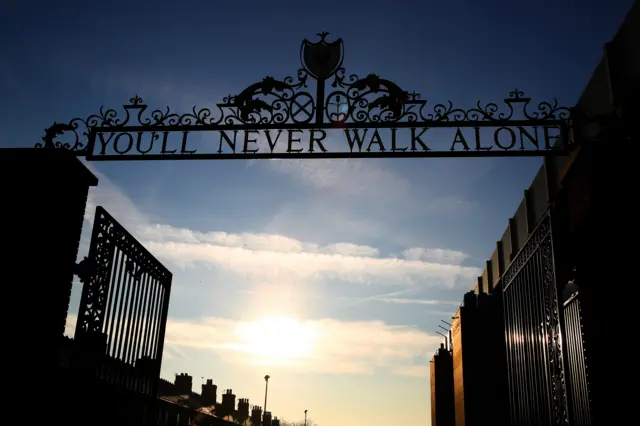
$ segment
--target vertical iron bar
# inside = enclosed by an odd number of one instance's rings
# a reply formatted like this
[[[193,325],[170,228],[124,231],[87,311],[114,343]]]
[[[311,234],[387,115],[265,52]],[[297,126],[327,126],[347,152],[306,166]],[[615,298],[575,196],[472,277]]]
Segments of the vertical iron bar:
[[[111,314],[111,319],[110,330],[108,338],[108,352],[111,357],[115,356],[115,348],[116,344],[118,323],[116,319],[120,305],[118,301],[121,297],[121,293],[124,291],[122,281],[122,276],[125,253],[118,249],[118,275],[115,283],[116,289],[114,293],[113,306]]]
[[[158,287],[157,283],[156,278],[152,276],[150,281],[151,291],[150,297],[148,302],[149,304],[150,312],[147,321],[147,336],[145,340],[145,353],[153,360],[153,337],[155,320],[157,307],[155,302],[157,298],[158,291]]]
[[[123,325],[124,328],[121,340],[122,346],[119,354],[120,359],[126,364],[128,361],[126,355],[130,346],[129,338],[132,319],[132,304],[135,288],[135,284],[134,279],[129,270],[126,274],[127,280],[127,289],[126,302],[124,308],[124,317],[126,322]],[[133,253],[129,253],[129,262],[136,261],[131,257]],[[126,383],[127,374],[124,378]]]
[[[152,303],[153,308],[151,322],[151,330],[149,344],[149,353],[151,358],[155,361],[157,360],[155,347],[156,343],[156,336],[159,328],[158,325],[161,316],[160,313],[160,302],[162,294],[162,288],[159,283],[159,280],[154,276],[154,285],[155,289],[154,296]]]
[[[131,365],[127,387],[133,388],[137,375],[135,367],[136,361],[134,354],[137,343],[135,339],[139,317],[139,309],[141,286],[141,277],[138,273],[138,270],[142,271],[142,260],[139,256],[135,261],[135,265],[132,276],[133,292],[131,303],[131,320],[127,332],[127,339],[129,343],[125,357],[127,362]]]
[[[122,346],[123,329],[124,325],[126,312],[123,311],[126,305],[127,295],[129,289],[128,284],[128,275],[125,274],[121,281],[122,289],[118,309],[117,330],[114,337],[114,352],[113,357],[117,359],[115,361],[120,358],[120,354]],[[122,378],[122,373],[121,368],[118,368],[118,373],[116,383],[120,385]],[[121,266],[123,270],[126,268],[126,261],[128,260],[128,256],[126,253],[122,260],[123,262]]]
[[[506,354],[505,356],[507,368],[507,379],[509,404],[509,419],[514,419],[514,409],[513,396],[514,392],[513,385],[513,372],[511,368],[513,361],[511,350],[513,343],[510,318],[512,318],[511,311],[511,303],[510,294],[504,288],[507,283],[503,283],[503,308],[505,343],[505,348]]]
[[[560,413],[558,413],[562,418],[558,419],[554,419],[556,422],[563,423],[567,420],[568,410],[566,387],[565,389],[566,376],[564,366],[562,324],[564,320],[564,314],[559,301],[560,295],[556,280],[556,270],[555,251],[553,245],[553,218],[548,214],[546,220],[549,220],[548,243],[551,276],[550,277],[551,282],[548,283],[550,287],[552,298],[551,302],[555,311],[558,315],[557,320],[557,330],[559,340],[560,338],[559,353],[560,361],[555,367],[561,371],[553,372],[559,375],[561,379],[557,381],[556,385],[561,387],[558,391],[562,394],[557,396],[560,400],[558,401]]]
[[[154,324],[154,328],[152,344],[153,355],[154,359],[158,359],[158,343],[160,328],[160,324],[162,320],[162,308],[164,296],[164,289],[160,281],[156,279],[156,284],[158,287],[158,292],[157,297],[155,302],[156,310],[156,314]]]
[[[114,284],[117,278],[118,261],[120,254],[119,250],[114,247],[113,252],[113,256],[111,268],[110,279],[108,285],[108,292],[107,296],[103,322],[102,331],[107,338],[105,352],[107,362],[102,365],[101,378],[108,381],[110,379],[111,369],[111,364],[109,361],[109,343],[108,341],[110,333],[109,327],[113,309],[113,299],[116,288]]]
[[[539,410],[534,410],[537,394],[537,384],[535,380],[535,360],[533,352],[533,348],[534,332],[531,327],[532,319],[531,305],[532,289],[536,284],[531,273],[531,263],[535,258],[535,253],[528,260],[522,271],[521,286],[523,301],[522,319],[525,342],[524,348],[525,372],[525,382],[527,389],[528,396],[526,403],[528,418],[527,424],[533,425],[538,423],[537,420]]]
[[[141,362],[145,363],[148,361],[144,360],[142,351],[143,347],[144,329],[146,325],[146,314],[148,305],[147,300],[147,294],[149,274],[145,272],[141,276],[141,295],[140,300],[141,306],[139,316],[139,327],[135,336],[137,344],[134,354],[134,359],[136,359],[136,363]],[[145,369],[138,369],[139,380],[136,389],[139,391],[143,391],[142,387],[147,379],[146,377],[147,365],[144,364]]]
[[[165,280],[163,284],[164,286],[164,294],[162,312],[162,318],[159,336],[158,353],[157,359],[160,361],[162,359],[163,353],[164,344],[166,328],[166,324],[168,317],[168,312],[172,277],[170,274]],[[159,370],[160,365],[158,362],[158,370],[154,378],[154,388],[152,391],[154,396],[156,396],[158,392],[157,388],[158,384]]]

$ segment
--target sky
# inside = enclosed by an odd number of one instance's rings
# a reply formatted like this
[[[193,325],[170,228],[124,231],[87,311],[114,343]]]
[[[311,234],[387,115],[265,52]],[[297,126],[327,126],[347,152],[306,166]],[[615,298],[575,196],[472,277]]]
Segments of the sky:
[[[161,377],[171,380],[176,372],[193,375],[195,391],[206,378],[255,404],[263,405],[265,373],[270,375],[268,410],[289,421],[302,420],[305,408],[318,425],[430,424],[429,360],[442,341],[436,330],[455,313],[464,293],[471,289],[542,162],[535,158],[450,159],[262,160],[85,163],[99,178],[99,186],[90,191],[79,257],[86,255],[95,206],[102,205],[174,273]],[[269,75],[278,78],[296,74],[301,42],[324,30],[344,40],[346,70],[362,76],[373,72],[431,100],[470,107],[478,101],[499,103],[516,87],[538,101],[557,98],[561,105],[574,105],[633,1],[628,0],[452,1],[447,2],[390,0],[302,2],[109,1],[0,1],[0,147],[33,146],[53,121],[63,122],[97,112],[101,105],[117,108],[137,93],[151,106],[187,112],[194,105],[209,106]],[[67,329],[72,334],[82,284],[75,283]]]

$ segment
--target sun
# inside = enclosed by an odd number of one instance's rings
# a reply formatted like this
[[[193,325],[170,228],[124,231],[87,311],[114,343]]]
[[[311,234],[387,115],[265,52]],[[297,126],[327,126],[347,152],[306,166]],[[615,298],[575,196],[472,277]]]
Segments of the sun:
[[[273,361],[281,363],[289,363],[299,359],[312,357],[313,351],[314,332],[309,327],[292,318],[280,317],[271,317],[250,322],[238,327],[236,333],[243,343],[243,348],[249,353],[265,361]]]

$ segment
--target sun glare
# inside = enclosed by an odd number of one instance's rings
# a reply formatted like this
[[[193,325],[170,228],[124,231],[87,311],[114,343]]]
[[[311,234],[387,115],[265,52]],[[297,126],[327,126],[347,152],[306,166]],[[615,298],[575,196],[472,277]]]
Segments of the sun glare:
[[[290,363],[298,359],[312,357],[314,336],[313,331],[295,319],[289,318],[275,318],[267,318],[251,322],[240,326],[236,331],[237,335],[242,339],[245,350],[249,353],[257,357],[262,361],[284,363]]]

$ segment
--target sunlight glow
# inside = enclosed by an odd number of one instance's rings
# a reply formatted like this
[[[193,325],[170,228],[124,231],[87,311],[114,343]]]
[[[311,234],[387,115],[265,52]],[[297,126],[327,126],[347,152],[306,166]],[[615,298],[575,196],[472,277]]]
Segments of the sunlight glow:
[[[283,364],[289,364],[298,359],[311,357],[313,354],[315,335],[314,331],[307,326],[292,318],[272,317],[245,323],[237,328],[236,333],[243,341],[243,350],[259,358],[259,361]]]

